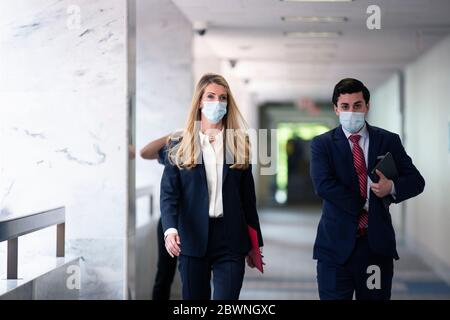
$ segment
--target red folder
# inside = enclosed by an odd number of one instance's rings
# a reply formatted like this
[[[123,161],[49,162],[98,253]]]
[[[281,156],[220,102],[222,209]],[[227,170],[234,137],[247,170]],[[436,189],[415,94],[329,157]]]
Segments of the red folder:
[[[248,225],[248,233],[250,238],[252,250],[250,251],[249,256],[256,268],[262,273],[263,273],[263,265],[262,256],[260,251],[258,239],[257,232],[255,229]]]

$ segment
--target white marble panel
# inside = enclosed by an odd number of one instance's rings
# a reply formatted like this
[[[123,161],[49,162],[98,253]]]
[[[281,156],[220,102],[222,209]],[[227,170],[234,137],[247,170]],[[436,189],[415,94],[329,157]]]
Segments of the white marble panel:
[[[86,284],[86,297],[123,298],[124,260],[124,240],[126,236],[127,188],[127,112],[126,0],[19,0],[0,2],[0,216],[25,214],[60,206],[66,206],[66,248],[68,253],[85,256],[85,273],[96,275],[92,285]],[[54,254],[50,244],[54,242],[54,232],[51,228],[22,241],[19,251]],[[0,244],[0,261],[4,262],[5,244]]]

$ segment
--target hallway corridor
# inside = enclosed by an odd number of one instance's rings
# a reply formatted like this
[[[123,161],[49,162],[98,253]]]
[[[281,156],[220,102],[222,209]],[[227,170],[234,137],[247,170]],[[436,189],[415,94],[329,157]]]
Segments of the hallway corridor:
[[[365,233],[365,204],[370,205],[372,246],[385,256],[394,256],[394,228],[400,260],[395,262],[392,290],[363,292],[395,300],[450,300],[450,95],[450,0],[235,0],[0,0],[0,258],[0,300],[155,300],[159,297],[182,302],[194,297],[209,298],[209,266],[215,263],[216,297],[260,300],[319,300],[316,263],[311,256],[324,199],[330,218],[319,235],[321,257],[343,261],[352,248],[356,215],[361,233]],[[392,263],[371,252],[363,238],[348,269],[362,281],[349,281],[323,266],[320,289],[339,280],[343,285],[329,290],[331,298],[365,286],[367,261],[385,271]],[[265,274],[246,266],[241,292],[242,260],[233,258],[236,253],[255,254],[258,249],[248,252],[248,225],[256,229],[259,242],[264,242]],[[182,255],[179,269],[166,253]],[[389,208],[392,220],[385,217],[386,200],[398,203]],[[203,264],[197,268],[186,267],[197,258]],[[227,233],[209,226],[224,223]]]
[[[244,283],[240,299],[295,299],[299,300],[306,299],[318,299],[315,265],[316,264],[312,257],[312,251],[316,230],[320,217],[320,208],[271,209],[259,210],[265,242],[264,252],[266,267],[264,276],[253,270],[247,269]],[[411,299],[450,299],[450,286],[439,278],[418,256],[400,244],[398,244],[400,260],[395,263],[395,270],[392,294],[392,300]]]

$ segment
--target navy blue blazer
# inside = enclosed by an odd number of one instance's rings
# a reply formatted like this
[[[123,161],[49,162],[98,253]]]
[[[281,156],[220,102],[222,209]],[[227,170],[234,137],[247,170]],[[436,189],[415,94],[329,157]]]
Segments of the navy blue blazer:
[[[340,126],[314,138],[311,143],[311,159],[310,172],[313,184],[317,195],[323,199],[323,209],[317,232],[313,255],[314,259],[325,260],[342,264],[349,258],[355,245],[358,216],[363,208],[366,201],[360,194],[358,180],[349,143],[341,127]],[[376,163],[378,156],[385,155],[388,151],[392,153],[400,176],[392,180],[395,185],[396,195],[395,199],[389,195],[390,202],[398,203],[420,194],[424,189],[425,183],[424,179],[413,164],[411,159],[407,154],[398,135],[383,129],[367,125],[369,136],[368,173],[372,181],[378,181],[377,177],[370,174]],[[398,259],[394,229],[393,229],[389,207],[384,205],[382,200],[370,190],[369,207],[369,227],[368,238],[371,249],[378,254]]]
[[[161,217],[164,232],[169,228],[177,228],[181,242],[181,254],[189,256],[202,257],[206,255],[208,240],[209,214],[209,200],[205,168],[203,162],[192,169],[180,169],[175,165],[170,164],[166,157],[164,171],[161,181],[160,199]],[[247,254],[251,248],[247,227],[248,224],[258,232],[259,245],[264,246],[256,206],[255,187],[250,164],[247,170],[231,169],[229,164],[223,164],[223,173],[222,197],[223,203],[223,217],[230,251],[234,253]]]

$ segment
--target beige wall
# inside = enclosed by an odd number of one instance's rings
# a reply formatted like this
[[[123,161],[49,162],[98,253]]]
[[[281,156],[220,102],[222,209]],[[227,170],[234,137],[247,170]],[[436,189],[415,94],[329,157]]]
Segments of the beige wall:
[[[407,67],[405,71],[406,133],[406,145],[426,181],[425,191],[421,196],[410,201],[407,205],[406,234],[411,245],[424,255],[427,261],[432,263],[436,269],[450,281],[450,251],[449,247],[450,239],[450,199],[449,195],[450,185],[450,161],[449,138],[450,108],[450,36],[444,40],[415,62]]]
[[[448,37],[404,69],[405,97],[405,136],[403,140],[406,150],[426,180],[426,185],[424,193],[406,202],[404,219],[405,239],[409,247],[421,255],[424,259],[433,269],[450,282],[450,251],[449,247],[450,239],[450,199],[449,195],[450,183],[450,143],[449,139],[450,113],[450,37]],[[398,76],[395,76],[374,91],[369,120],[372,124],[381,126],[395,132],[400,132],[399,95],[399,87]],[[396,212],[394,208],[392,212],[394,220]],[[396,219],[397,228],[401,221]]]

